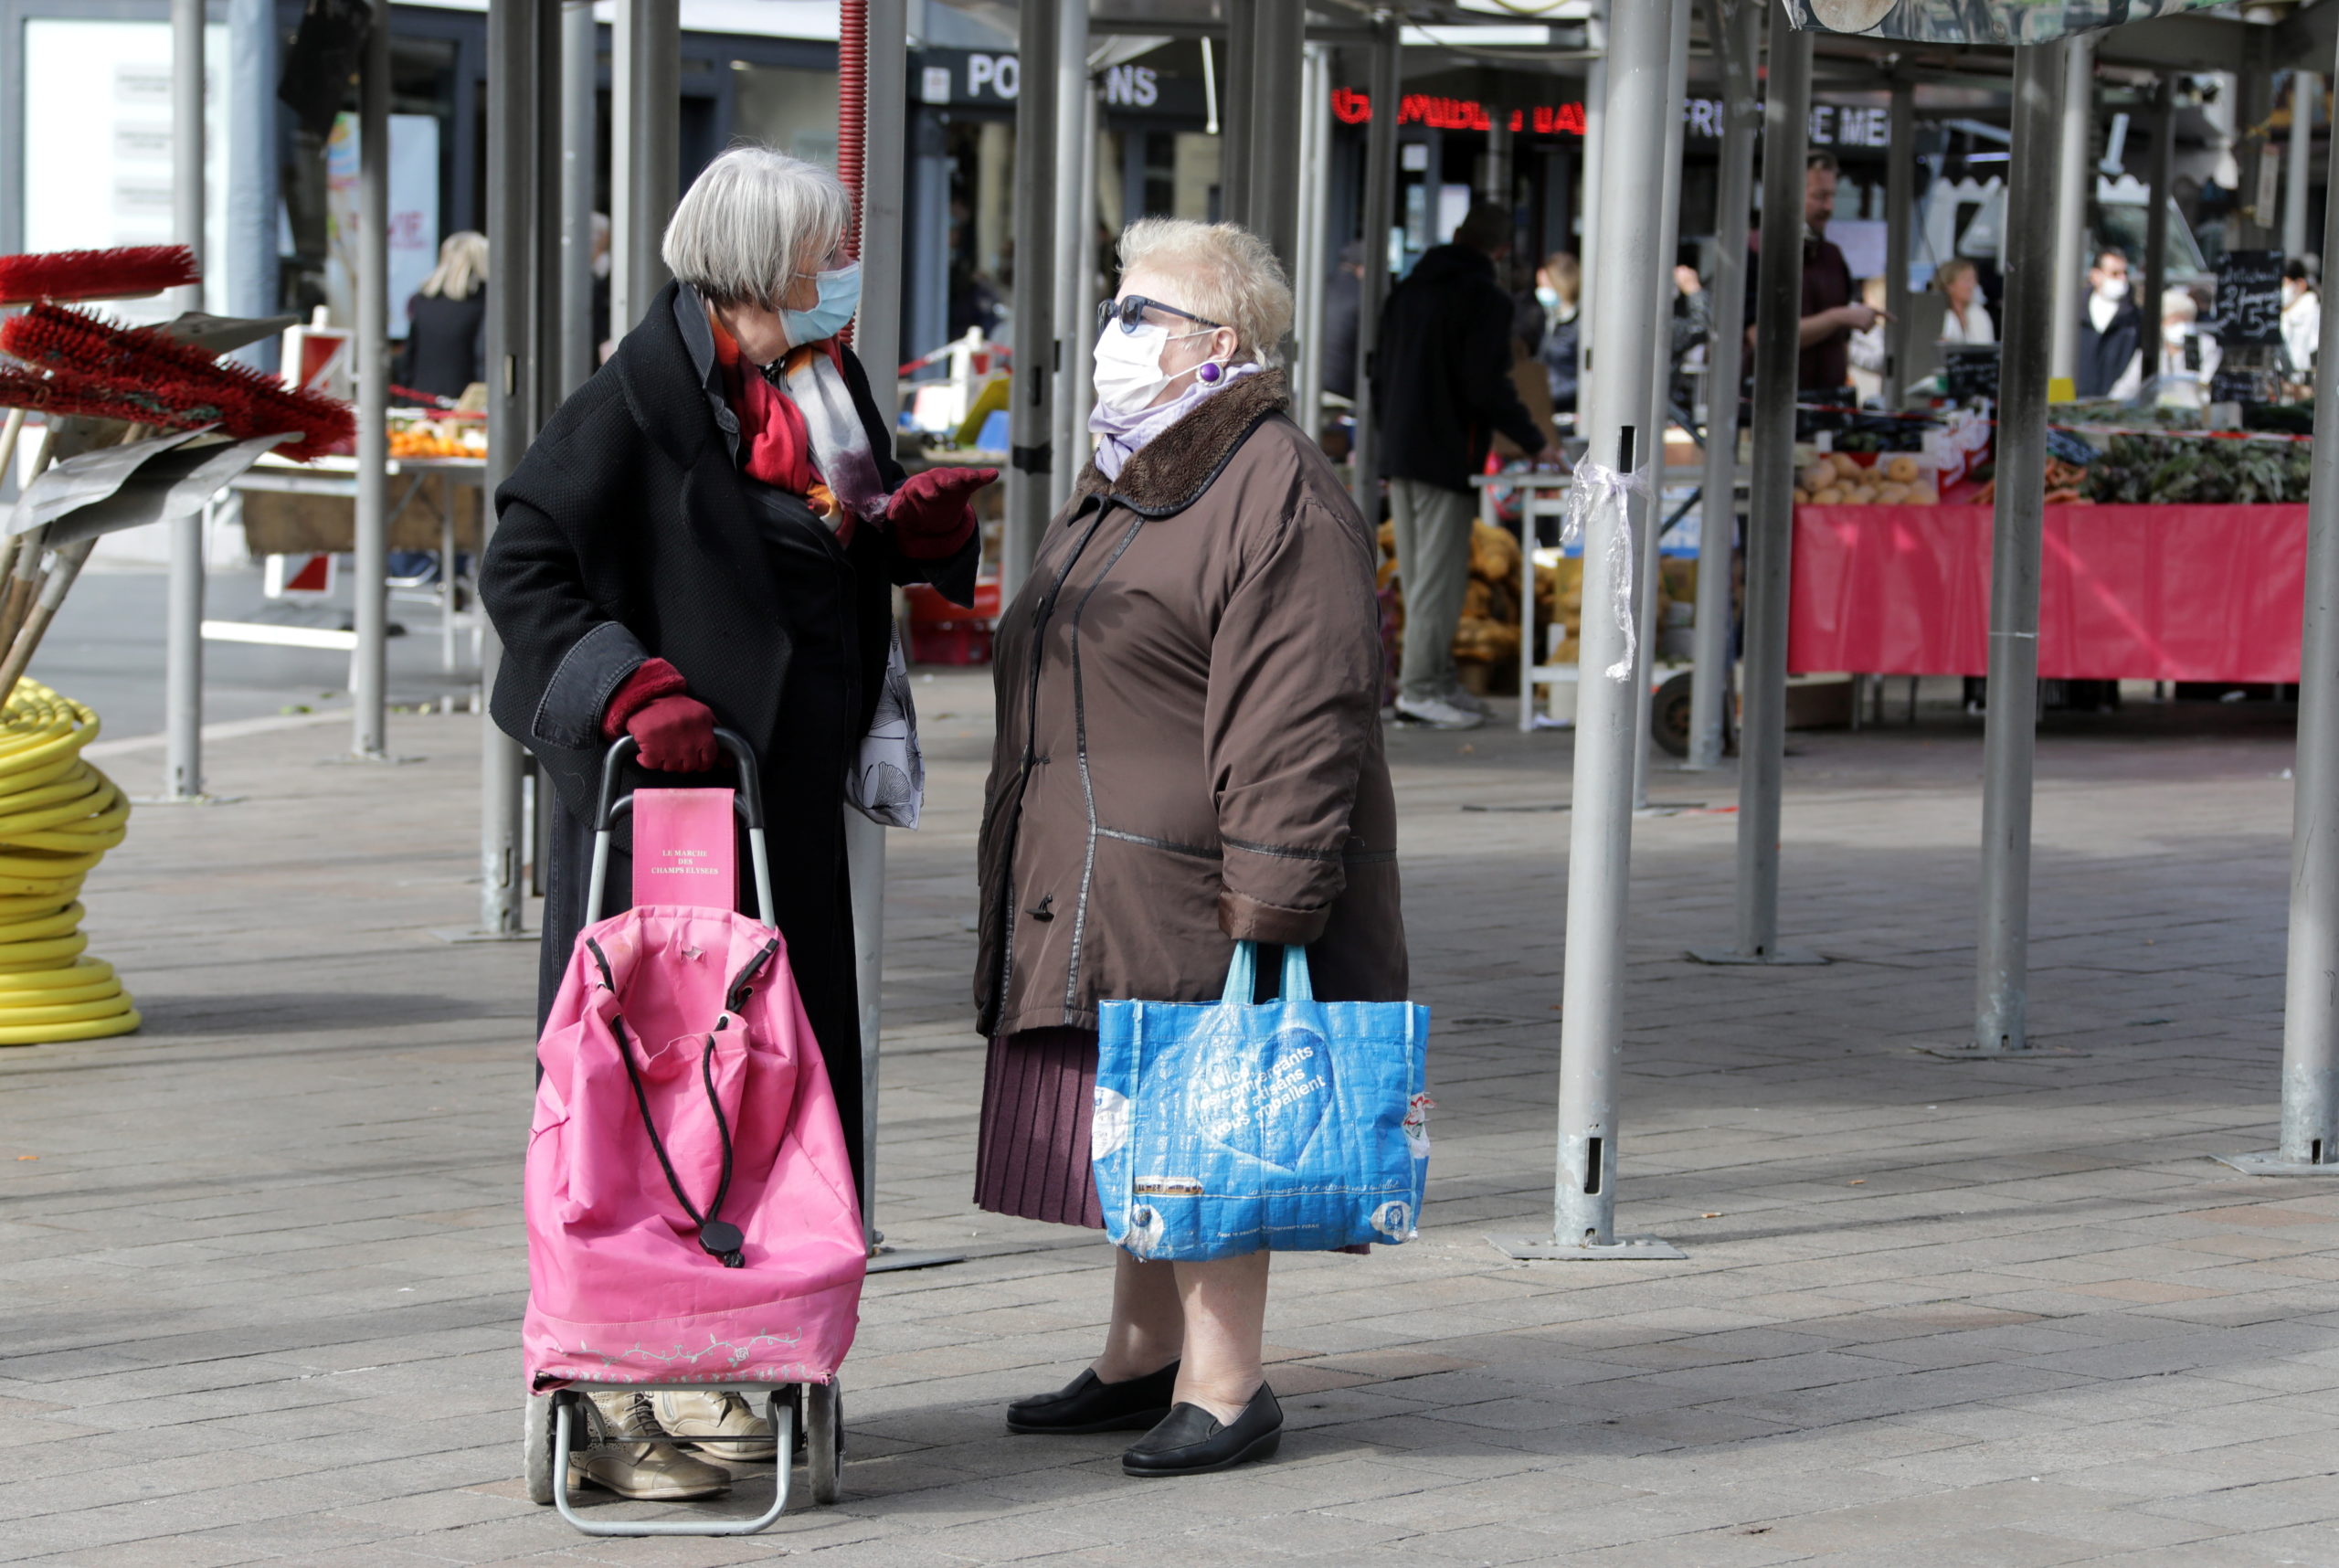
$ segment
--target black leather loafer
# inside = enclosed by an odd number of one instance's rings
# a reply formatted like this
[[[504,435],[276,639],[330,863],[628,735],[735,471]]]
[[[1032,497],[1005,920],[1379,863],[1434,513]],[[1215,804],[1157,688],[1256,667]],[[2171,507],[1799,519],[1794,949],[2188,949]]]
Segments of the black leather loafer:
[[[1058,1392],[1012,1402],[1008,1408],[1007,1424],[1010,1433],[1028,1435],[1076,1434],[1150,1428],[1170,1414],[1180,1364],[1176,1361],[1159,1371],[1141,1378],[1107,1383],[1088,1368]]]
[[[1191,1403],[1179,1403],[1161,1422],[1123,1455],[1124,1474],[1141,1478],[1210,1473],[1272,1456],[1278,1449],[1283,1415],[1272,1390],[1263,1383],[1233,1424],[1222,1425],[1207,1409]]]

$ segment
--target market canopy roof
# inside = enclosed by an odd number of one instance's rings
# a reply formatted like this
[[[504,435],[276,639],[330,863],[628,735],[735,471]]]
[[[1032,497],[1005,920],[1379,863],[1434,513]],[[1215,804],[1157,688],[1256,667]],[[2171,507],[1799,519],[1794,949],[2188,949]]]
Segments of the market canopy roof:
[[[1984,44],[2037,44],[2078,33],[2205,8],[2218,0],[1785,0],[1793,25],[1800,30],[1863,35],[1911,42]]]

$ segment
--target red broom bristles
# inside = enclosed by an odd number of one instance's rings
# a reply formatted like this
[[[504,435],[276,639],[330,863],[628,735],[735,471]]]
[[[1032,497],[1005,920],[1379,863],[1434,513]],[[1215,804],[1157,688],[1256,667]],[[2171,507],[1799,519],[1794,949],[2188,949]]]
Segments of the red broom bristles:
[[[68,373],[44,374],[23,368],[0,368],[0,407],[21,408],[54,418],[77,417],[185,429],[224,423],[229,409],[224,403],[186,397],[175,399]]]
[[[24,304],[39,300],[91,300],[143,297],[201,281],[196,259],[185,245],[165,245],[0,256],[0,305]]]
[[[346,403],[299,389],[149,328],[125,329],[76,311],[43,302],[0,324],[0,351],[81,382],[97,382],[116,396],[153,405],[149,421],[176,424],[217,422],[239,438],[290,431],[301,438],[278,450],[299,461],[321,456],[355,437],[355,413]]]

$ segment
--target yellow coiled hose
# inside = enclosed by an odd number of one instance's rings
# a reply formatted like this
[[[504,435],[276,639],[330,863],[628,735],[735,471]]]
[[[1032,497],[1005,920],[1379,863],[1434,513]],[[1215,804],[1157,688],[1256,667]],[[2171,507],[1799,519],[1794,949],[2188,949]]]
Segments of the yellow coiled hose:
[[[77,929],[85,909],[76,897],[88,873],[123,838],[131,806],[118,786],[79,756],[101,727],[94,712],[30,680],[20,680],[0,719],[0,1046],[96,1039],[134,1031],[142,1020],[109,963],[85,956],[87,938]]]

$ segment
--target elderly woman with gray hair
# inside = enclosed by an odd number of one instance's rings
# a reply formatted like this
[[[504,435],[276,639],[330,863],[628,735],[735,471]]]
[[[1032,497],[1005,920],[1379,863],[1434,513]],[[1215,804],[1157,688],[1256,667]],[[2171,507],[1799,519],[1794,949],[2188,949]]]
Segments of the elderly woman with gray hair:
[[[1318,999],[1401,1001],[1408,980],[1395,853],[1395,814],[1379,721],[1381,663],[1373,536],[1321,451],[1289,417],[1286,378],[1271,361],[1289,325],[1293,302],[1280,266],[1262,240],[1233,225],[1149,218],[1123,234],[1121,285],[1097,323],[1095,454],[1040,542],[1028,580],[1002,616],[996,642],[997,736],[980,841],[979,1025],[990,1040],[978,1154],[977,1202],[1004,1214],[1102,1229],[1089,1154],[1102,1001],[1213,1001],[1222,994],[1237,939],[1304,947]],[[1122,1457],[1126,1474],[1153,1478],[1217,1470],[1273,1453],[1283,1418],[1260,1365],[1269,1254],[1198,1261],[1146,1261],[1116,1250],[1111,1317],[1102,1353],[1065,1388],[1009,1405],[1008,1429],[1023,1435],[1145,1431]]]
[[[891,412],[874,406],[861,365],[838,338],[858,306],[859,266],[846,257],[852,203],[831,172],[761,147],[741,147],[717,157],[682,199],[664,235],[663,258],[672,275],[603,367],[559,408],[495,497],[500,522],[482,567],[481,595],[504,646],[491,710],[499,725],[537,756],[554,784],[539,991],[540,1023],[583,925],[598,773],[610,742],[632,736],[642,767],[686,785],[716,768],[715,726],[744,735],[758,757],[778,925],[858,1169],[863,1079],[842,819],[848,776],[887,683],[892,585],[925,580],[958,603],[971,604],[978,548],[970,497],[995,471],[940,469],[905,478],[894,460]],[[735,1395],[686,1393],[595,1396],[604,1437],[736,1438],[762,1427]],[[578,1460],[582,1478],[634,1498],[704,1497],[728,1485],[728,1472],[659,1443],[602,1441]],[[630,858],[616,855],[611,885],[629,885]]]

